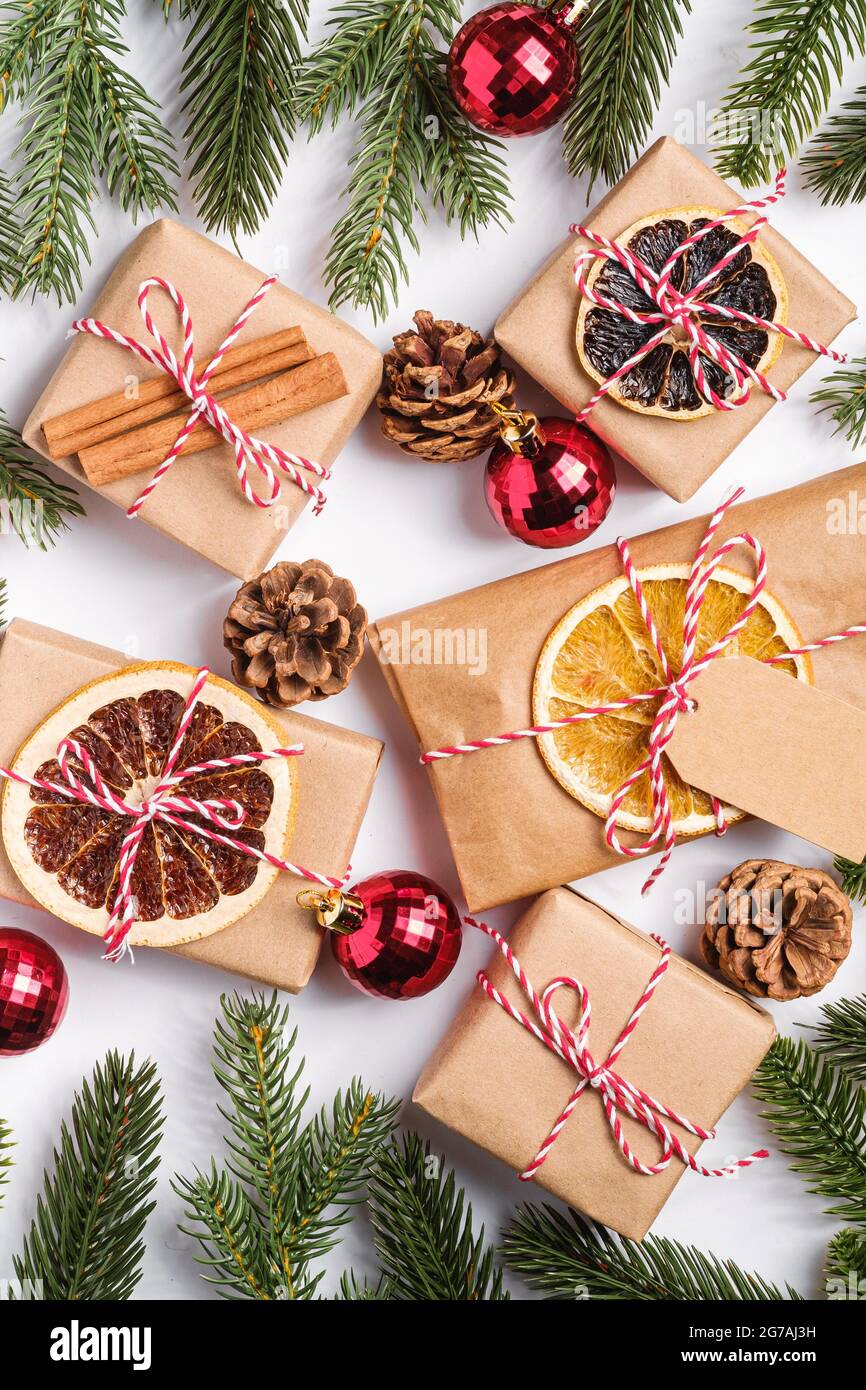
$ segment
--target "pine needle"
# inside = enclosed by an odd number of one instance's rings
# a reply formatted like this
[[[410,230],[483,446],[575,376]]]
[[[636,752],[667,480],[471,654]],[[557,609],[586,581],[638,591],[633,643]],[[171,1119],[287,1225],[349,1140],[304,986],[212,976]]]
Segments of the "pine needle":
[[[9,1170],[12,1166],[11,1148],[12,1150],[11,1130],[5,1121],[0,1118],[0,1206],[2,1206],[3,1188],[8,1181]]]
[[[484,1243],[484,1228],[474,1235],[472,1208],[465,1201],[465,1192],[457,1187],[454,1171],[444,1169],[441,1159],[413,1132],[383,1150],[370,1178],[369,1212],[387,1298],[399,1301],[500,1301],[508,1298],[502,1287],[502,1275],[494,1266],[494,1251]]]
[[[800,1300],[800,1295],[788,1284],[783,1291],[757,1274],[745,1272],[734,1261],[725,1261],[680,1242],[648,1235],[640,1243],[613,1234],[570,1209],[566,1215],[550,1206],[519,1208],[504,1236],[502,1250],[507,1266],[553,1300],[719,1301],[753,1301]]]
[[[833,116],[800,161],[806,185],[818,193],[824,205],[839,205],[849,202],[861,203],[866,197],[866,88],[860,88],[851,100],[845,103],[838,114]]]
[[[844,1072],[816,1054],[805,1042],[779,1037],[759,1067],[754,1082],[756,1094],[768,1107],[763,1116],[770,1121],[781,1149],[791,1160],[791,1167],[805,1177],[809,1190],[829,1200],[828,1213],[852,1222],[866,1222],[866,1093],[848,1079]]]
[[[861,54],[866,46],[866,0],[758,0],[757,14],[747,31],[753,38],[746,67],[723,101],[717,125],[717,168],[723,177],[736,179],[746,188],[769,181],[775,168],[796,156],[803,141],[810,135],[830,103],[834,83],[841,81],[845,59]]]
[[[52,1175],[45,1174],[43,1194],[38,1198],[36,1214],[19,1256],[13,1260],[16,1279],[31,1290],[40,1286],[45,1300],[78,1301],[128,1300],[140,1279],[146,1221],[155,1204],[147,1200],[154,1189],[162,1124],[160,1089],[155,1067],[150,1061],[136,1068],[134,1054],[126,1058],[112,1050],[75,1097],[70,1126],[63,1122]]]
[[[852,1082],[866,1085],[866,993],[856,997],[822,1005],[823,1019],[817,1027],[812,1046],[822,1056],[831,1058],[834,1064],[843,1069]]]
[[[823,380],[822,384],[809,398],[836,423],[834,434],[842,433],[854,448],[858,447],[866,436],[866,358],[858,358],[838,367]],[[866,901],[866,868],[864,868],[863,893]],[[848,865],[850,861],[840,859],[836,866]],[[843,868],[842,872],[852,872]]]
[[[0,293],[10,293],[19,275],[19,263],[20,229],[17,223],[14,208],[14,191],[4,172],[0,170]]]
[[[49,477],[38,457],[23,442],[19,433],[12,428],[0,410],[0,533],[15,533],[26,546],[34,545],[44,550],[55,543],[60,533],[68,527],[68,518],[86,514],[73,489]]]
[[[563,122],[562,140],[568,171],[577,178],[588,173],[590,190],[599,177],[611,185],[623,176],[641,151],[654,120],[683,31],[681,16],[691,14],[691,0],[607,0],[594,6],[576,27],[575,34],[581,57],[580,86]]]
[[[830,1241],[825,1267],[827,1298],[831,1300],[862,1299],[866,1285],[866,1232],[851,1227],[838,1232]]]

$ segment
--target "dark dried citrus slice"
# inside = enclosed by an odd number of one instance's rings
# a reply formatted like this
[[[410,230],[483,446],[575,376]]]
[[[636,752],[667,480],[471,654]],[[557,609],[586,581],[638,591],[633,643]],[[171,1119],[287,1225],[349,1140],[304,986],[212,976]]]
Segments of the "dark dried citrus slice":
[[[696,420],[715,410],[697,388],[683,331],[671,329],[662,342],[612,388],[609,396],[632,410],[673,420]],[[787,321],[788,291],[778,265],[760,240],[740,249],[729,265],[710,279],[701,293],[701,301],[723,308],[733,308],[767,320]],[[577,347],[581,365],[594,381],[604,382],[657,333],[659,325],[635,323],[582,297],[577,324]],[[618,240],[625,243],[651,270],[660,271],[674,250],[691,235],[721,215],[718,209],[691,207],[656,212],[629,227]],[[678,259],[671,278],[675,288],[686,294],[700,283],[741,238],[749,224],[736,220],[714,229]],[[706,313],[698,320],[750,367],[765,374],[782,352],[784,337]],[[586,278],[591,288],[637,312],[652,313],[657,308],[629,273],[616,263],[598,260]],[[709,384],[719,397],[731,395],[734,379],[703,353],[701,360]]]
[[[12,766],[26,776],[63,783],[55,752],[64,737],[73,737],[88,751],[103,778],[128,805],[139,805],[157,786],[174,742],[195,672],[173,663],[153,663],[130,668],[83,688],[50,715],[27,740]],[[3,838],[14,869],[33,897],[60,918],[102,935],[119,892],[118,859],[133,818],[70,800],[57,793],[8,782],[3,801]],[[182,828],[157,821],[145,827],[132,880],[137,922],[130,939],[133,945],[174,945],[210,934],[239,919],[262,898],[279,871],[261,860],[195,834],[207,822],[191,812]],[[242,829],[228,833],[239,842],[284,858],[293,825],[296,801],[296,777],[293,760],[277,759],[262,764],[204,771],[184,780],[178,791],[196,801],[228,800],[240,803],[246,814]],[[275,748],[286,742],[284,732],[260,704],[234,686],[212,677],[206,686],[181,745],[175,771],[239,753]]]

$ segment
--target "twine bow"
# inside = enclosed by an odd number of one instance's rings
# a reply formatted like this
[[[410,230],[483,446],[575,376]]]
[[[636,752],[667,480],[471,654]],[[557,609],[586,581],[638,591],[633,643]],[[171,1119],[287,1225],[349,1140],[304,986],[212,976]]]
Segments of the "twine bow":
[[[623,1157],[638,1174],[652,1177],[664,1171],[674,1158],[704,1177],[733,1177],[738,1170],[770,1156],[764,1148],[744,1158],[734,1159],[722,1168],[707,1168],[698,1161],[671,1130],[667,1122],[675,1124],[701,1140],[715,1139],[716,1131],[703,1128],[623,1078],[613,1066],[631,1036],[667,970],[671,947],[659,936],[651,938],[661,947],[661,956],[643,992],[604,1063],[597,1063],[589,1047],[591,1004],[589,993],[583,982],[567,976],[555,977],[539,996],[507,941],[496,929],[468,917],[467,924],[482,930],[494,941],[530,1003],[533,1017],[518,1008],[494,986],[484,971],[478,972],[477,981],[488,997],[571,1068],[580,1078],[548,1135],[527,1167],[518,1175],[521,1181],[531,1181],[544,1163],[587,1087],[597,1090],[616,1143]],[[653,1164],[644,1163],[633,1151],[623,1130],[622,1114],[638,1122],[659,1140],[662,1156]],[[561,987],[575,991],[580,1003],[580,1017],[574,1031],[562,1022],[554,1007],[554,997]]]
[[[278,279],[271,275],[256,291],[203,371],[196,369],[194,331],[191,315],[181,292],[168,280],[154,276],[141,283],[137,301],[144,323],[156,345],[154,349],[92,317],[74,321],[69,334],[87,334],[111,341],[172,377],[191,403],[193,409],[166,457],[126,513],[133,519],[178,459],[186,442],[200,421],[204,420],[234,448],[237,476],[245,499],[259,508],[271,508],[281,496],[280,473],[316,501],[315,514],[320,511],[326,501],[323,491],[303,474],[302,469],[326,481],[331,472],[319,463],[288,452],[247,433],[233,422],[227,410],[207,389],[208,383],[239,334]],[[162,289],[174,303],[183,330],[183,361],[179,360],[151,316],[148,301],[152,289]],[[262,474],[267,492],[260,496],[253,488],[249,476],[251,464]]]
[[[766,320],[742,310],[702,300],[701,296],[711,282],[736,259],[742,249],[754,242],[768,221],[766,214],[757,216],[755,222],[685,295],[673,285],[673,275],[680,258],[723,224],[773,205],[785,196],[786,169],[777,174],[774,192],[762,199],[749,202],[708,222],[676,248],[658,273],[644,263],[631,249],[584,226],[573,223],[569,230],[594,244],[577,256],[574,267],[575,280],[582,295],[597,306],[611,311],[636,324],[659,325],[658,330],[604,381],[576,418],[582,424],[597,405],[624,377],[662,343],[672,328],[684,333],[691,368],[701,396],[719,410],[730,411],[747,404],[754,384],[777,401],[785,401],[787,395],[716,335],[716,326],[699,320],[714,317],[722,324],[735,322],[785,337],[815,353],[843,364],[848,358],[779,321]],[[618,264],[657,308],[652,311],[638,311],[596,290],[589,282],[585,268],[598,259]],[[708,380],[703,359],[708,358],[723,370],[733,383],[731,395],[720,397]]]
[[[347,879],[325,875],[282,859],[224,833],[241,829],[246,819],[246,809],[234,798],[209,798],[201,800],[183,795],[183,782],[209,772],[302,755],[304,750],[302,743],[267,751],[260,750],[207,760],[175,772],[177,760],[199,698],[210,674],[206,667],[198,671],[157,786],[139,805],[126,802],[101,776],[88,749],[76,739],[66,737],[58,746],[57,757],[63,779],[60,783],[26,776],[0,767],[0,777],[37,788],[129,818],[132,824],[122,843],[118,863],[118,886],[103,938],[107,947],[104,959],[115,961],[131,951],[128,938],[137,920],[137,904],[132,885],[139,850],[148,825],[158,821],[207,841],[218,843],[298,877],[333,888],[343,887]],[[84,777],[77,773],[70,760],[75,760],[83,767]]]
[[[638,858],[662,848],[661,858],[642,887],[645,895],[665,869],[677,841],[663,769],[663,755],[680,717],[695,708],[688,692],[693,680],[728,648],[753,615],[767,582],[767,557],[762,543],[747,530],[728,539],[708,558],[711,543],[729,508],[745,494],[740,487],[721,503],[712,516],[691,567],[685,602],[682,664],[678,675],[672,671],[625,539],[616,541],[625,574],[660,664],[665,684],[609,703],[583,709],[579,713],[552,722],[429,751],[420,758],[424,764],[544,735],[602,715],[615,713],[656,698],[661,701],[650,730],[647,756],[636,766],[613,795],[605,824],[606,841],[617,854]],[[696,653],[699,621],[708,586],[714,572],[733,549],[746,544],[756,557],[756,576],[742,612],[723,637],[711,644],[699,658]],[[617,818],[629,791],[645,774],[649,774],[653,822],[646,839],[634,846],[622,843],[617,833]],[[835,635],[761,659],[769,664],[780,663],[866,633],[866,624],[856,624]],[[727,827],[721,802],[712,798],[718,833],[723,834]]]

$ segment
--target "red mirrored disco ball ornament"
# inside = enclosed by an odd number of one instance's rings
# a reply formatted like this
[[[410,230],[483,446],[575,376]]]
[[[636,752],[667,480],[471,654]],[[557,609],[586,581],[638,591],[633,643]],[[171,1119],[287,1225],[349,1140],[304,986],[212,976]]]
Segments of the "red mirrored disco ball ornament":
[[[458,957],[462,940],[460,915],[450,898],[432,880],[408,871],[381,872],[346,890],[305,889],[297,896],[300,904],[315,911],[319,924],[330,929],[333,954],[349,980],[359,989],[371,995],[396,1000],[417,998],[435,989],[450,973]]]
[[[507,137],[535,134],[557,123],[574,96],[580,78],[580,64],[573,26],[588,4],[556,0],[548,9],[525,3],[500,3],[483,10],[464,23],[451,45],[447,67],[449,84],[454,101],[468,121],[489,134]]]
[[[549,549],[572,546],[586,539],[604,521],[615,495],[616,481],[613,459],[605,446],[586,426],[554,417],[544,417],[540,422],[530,413],[500,410],[502,437],[492,450],[485,469],[484,489],[488,508],[498,524],[524,543]]]
[[[62,1021],[68,1004],[68,977],[62,961],[54,949],[46,941],[31,933],[10,928],[0,928],[0,1057],[19,1055],[33,1050],[52,1036]]]

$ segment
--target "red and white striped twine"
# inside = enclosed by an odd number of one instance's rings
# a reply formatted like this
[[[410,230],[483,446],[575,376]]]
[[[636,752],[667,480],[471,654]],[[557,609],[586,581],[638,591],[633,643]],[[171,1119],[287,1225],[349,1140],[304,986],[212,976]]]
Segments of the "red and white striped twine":
[[[427,764],[529,738],[536,738],[601,715],[614,713],[653,699],[662,700],[649,733],[648,754],[625,780],[612,797],[605,825],[606,842],[617,854],[637,858],[662,849],[661,857],[642,888],[645,895],[665,869],[677,841],[663,769],[663,756],[681,714],[690,713],[694,706],[687,692],[693,680],[729,646],[754,613],[767,582],[767,558],[762,544],[746,530],[728,539],[708,558],[710,545],[728,509],[744,495],[740,487],[722,502],[712,516],[692,564],[685,601],[683,658],[679,676],[673,677],[626,540],[619,538],[617,546],[626,576],[659,659],[667,684],[613,702],[586,708],[579,713],[552,722],[455,745],[447,745],[423,754],[420,762]],[[708,585],[716,569],[738,545],[747,545],[754,553],[757,571],[744,609],[723,638],[713,643],[699,659],[695,654],[699,619]],[[645,840],[636,845],[624,845],[617,833],[618,814],[631,789],[645,774],[649,776],[653,817],[652,827]],[[769,663],[781,663],[866,633],[865,622],[806,645],[761,659]],[[718,834],[723,834],[727,827],[720,801],[712,799]]]
[[[342,888],[348,880],[318,873],[247,844],[223,832],[240,830],[246,819],[246,811],[236,799],[216,798],[200,800],[182,795],[182,782],[207,772],[250,765],[272,759],[299,756],[305,751],[302,744],[211,759],[175,773],[177,759],[199,698],[211,673],[204,667],[197,673],[158,785],[149,796],[138,805],[129,804],[103,780],[88,750],[78,741],[66,737],[58,747],[57,758],[64,781],[52,783],[0,767],[0,778],[35,787],[130,818],[133,824],[122,842],[118,864],[119,890],[103,936],[107,949],[104,958],[114,961],[131,952],[128,937],[136,922],[137,905],[132,883],[137,857],[147,825],[159,821],[250,856],[292,875],[333,888]],[[72,767],[69,759],[76,759],[84,769],[85,781]],[[191,815],[205,820],[206,826],[190,819]]]
[[[155,276],[144,281],[139,288],[138,304],[144,323],[156,344],[154,349],[92,318],[74,321],[69,334],[83,333],[111,341],[171,376],[194,407],[168,454],[126,513],[133,519],[175,463],[190,435],[202,418],[233,447],[239,484],[247,501],[260,508],[271,508],[281,496],[280,473],[316,501],[314,511],[317,515],[326,501],[323,491],[304,474],[308,472],[326,481],[331,471],[319,463],[291,453],[247,433],[233,422],[228,412],[206,388],[224,356],[277,280],[276,276],[267,277],[248,303],[202,373],[196,372],[193,321],[183,296],[170,281]],[[147,301],[153,288],[164,290],[175,305],[183,329],[183,362],[178,359],[152,317]],[[266,492],[259,496],[249,480],[250,465],[254,465],[263,476]]]
[[[573,270],[580,293],[595,305],[614,312],[633,323],[660,325],[657,332],[605,380],[576,418],[582,424],[599,402],[663,341],[671,328],[679,328],[686,334],[690,364],[701,396],[718,410],[732,411],[746,404],[750,397],[753,383],[777,401],[784,401],[787,395],[717,338],[711,325],[699,321],[699,316],[741,323],[793,340],[812,352],[842,364],[848,357],[819,343],[806,334],[775,320],[765,320],[738,309],[705,302],[699,297],[708,284],[735,259],[742,248],[754,242],[768,221],[767,215],[757,216],[753,225],[686,295],[672,285],[672,276],[678,262],[688,250],[725,223],[769,207],[785,196],[786,169],[776,175],[775,190],[762,199],[749,202],[707,223],[675,249],[659,273],[654,271],[627,247],[579,224],[572,224],[569,230],[594,244],[577,256]],[[625,270],[656,307],[655,312],[639,312],[597,291],[588,281],[588,265],[597,260],[615,262]],[[721,398],[708,382],[701,355],[715,362],[734,381],[732,395]]]
[[[484,932],[494,941],[530,1003],[533,1017],[517,1007],[491,983],[484,970],[476,978],[486,995],[571,1068],[580,1079],[539,1150],[519,1176],[521,1181],[531,1181],[547,1158],[587,1087],[598,1090],[616,1143],[626,1161],[639,1174],[652,1177],[664,1171],[675,1157],[694,1172],[706,1177],[733,1177],[737,1171],[770,1156],[764,1148],[742,1159],[734,1159],[722,1168],[707,1168],[697,1161],[665,1122],[675,1124],[701,1140],[715,1139],[715,1130],[706,1130],[620,1076],[612,1067],[637,1026],[669,964],[670,948],[660,936],[652,936],[661,949],[661,956],[643,992],[605,1062],[597,1064],[589,1047],[591,1004],[588,990],[580,981],[568,976],[555,977],[539,996],[507,941],[495,928],[467,917],[466,923]],[[622,1126],[622,1113],[637,1121],[658,1139],[662,1153],[655,1164],[643,1163],[631,1149]],[[564,1024],[555,1011],[553,999],[560,987],[575,990],[580,1002],[580,1018],[575,1031]]]

